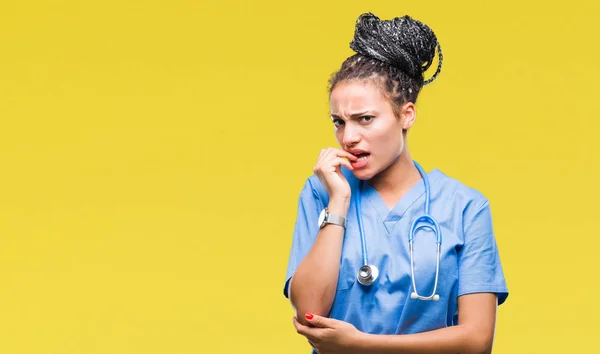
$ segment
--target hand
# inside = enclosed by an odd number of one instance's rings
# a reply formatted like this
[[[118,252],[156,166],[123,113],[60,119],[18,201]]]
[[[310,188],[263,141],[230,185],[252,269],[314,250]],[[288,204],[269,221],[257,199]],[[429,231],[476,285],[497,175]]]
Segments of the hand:
[[[306,337],[311,346],[320,354],[349,354],[360,353],[361,349],[356,345],[363,333],[357,330],[352,324],[342,321],[316,315],[311,316],[307,315],[306,319],[312,327],[302,325],[295,317],[292,319],[298,333]]]
[[[353,169],[349,161],[356,161],[358,158],[346,151],[334,148],[322,149],[313,170],[328,192],[330,199],[338,199],[346,201],[350,201],[351,192],[350,187],[348,182],[341,172],[340,167],[343,165],[347,167],[351,170]]]

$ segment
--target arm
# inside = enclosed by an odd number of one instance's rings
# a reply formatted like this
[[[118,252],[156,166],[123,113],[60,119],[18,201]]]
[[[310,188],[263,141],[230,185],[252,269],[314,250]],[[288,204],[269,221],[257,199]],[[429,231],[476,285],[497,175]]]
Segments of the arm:
[[[306,337],[311,345],[320,353],[325,354],[341,353],[348,354],[398,354],[491,354],[495,327],[497,300],[495,293],[473,293],[459,297],[458,301],[460,309],[458,325],[416,334],[385,334],[381,335],[369,334],[357,330],[352,324],[338,320],[320,316],[307,314],[309,325],[299,324],[299,318],[294,318],[293,322],[298,333]]]
[[[422,333],[405,335],[375,335],[360,333],[356,338],[356,347],[360,353],[385,354],[397,353],[410,354],[442,354],[446,353],[451,354],[491,354],[495,328],[497,301],[496,295],[492,293],[478,293],[460,296],[458,300],[459,314],[459,325]]]
[[[458,303],[459,321],[458,325],[418,334],[387,336],[364,336],[368,348],[373,348],[373,353],[417,353],[421,354],[432,353],[469,353],[478,354],[491,353],[492,344],[495,326],[497,305],[505,301],[508,294],[493,230],[490,206],[485,198],[465,209],[464,243],[459,252],[459,268]]]
[[[344,232],[342,227],[330,224],[319,230],[315,241],[306,256],[298,266],[289,285],[289,297],[292,304],[298,314],[313,313],[318,315],[327,316],[331,308],[334,298],[337,284]],[[328,207],[332,213],[346,217],[349,201],[345,200],[331,200]],[[306,325],[307,323],[303,316],[298,316],[299,320]]]
[[[459,269],[458,304],[459,322],[455,326],[414,334],[373,335],[360,332],[352,325],[342,321],[316,316],[308,321],[312,327],[304,326],[293,320],[299,334],[305,335],[321,353],[375,353],[379,354],[396,353],[420,354],[435,353],[442,353],[484,354],[491,353],[495,327],[497,306],[506,300],[508,293],[492,228],[489,204],[485,202],[468,211],[468,222],[465,228],[465,242],[459,252]]]
[[[288,267],[288,296],[297,313],[305,313],[309,312],[325,316],[329,314],[335,295],[337,285],[343,241],[345,231],[342,227],[335,225],[326,225],[323,229],[319,229],[317,223],[317,213],[322,207],[309,182],[305,187],[301,196],[290,261]],[[343,150],[329,148],[321,150],[318,161],[313,170],[329,197],[328,207],[331,212],[339,216],[346,217],[351,197],[351,187],[341,171],[342,166],[352,170],[349,160],[356,161],[357,157]],[[299,316],[303,324],[307,324],[303,316]]]

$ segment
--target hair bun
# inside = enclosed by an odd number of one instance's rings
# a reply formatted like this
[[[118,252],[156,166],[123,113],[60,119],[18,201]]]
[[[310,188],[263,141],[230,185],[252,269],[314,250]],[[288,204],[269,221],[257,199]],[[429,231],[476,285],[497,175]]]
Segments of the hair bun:
[[[426,25],[414,19],[407,15],[389,20],[381,20],[375,15],[371,13],[365,13],[360,15],[356,22],[354,38],[350,44],[350,48],[359,54],[382,61],[401,70],[411,77],[422,81],[424,85],[429,83],[435,79],[441,70],[442,58],[441,48],[433,31]],[[432,64],[435,54],[436,47],[438,48],[439,60],[437,71],[429,80],[423,81],[423,74]]]

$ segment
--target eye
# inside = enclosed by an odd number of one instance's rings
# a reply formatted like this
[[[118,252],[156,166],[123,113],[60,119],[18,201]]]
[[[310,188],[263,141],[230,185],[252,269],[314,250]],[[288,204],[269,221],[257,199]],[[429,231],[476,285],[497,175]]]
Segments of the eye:
[[[363,122],[368,123],[375,117],[371,116],[361,116],[360,119]]]
[[[344,124],[344,121],[341,119],[332,119],[332,121],[334,125],[336,128]]]

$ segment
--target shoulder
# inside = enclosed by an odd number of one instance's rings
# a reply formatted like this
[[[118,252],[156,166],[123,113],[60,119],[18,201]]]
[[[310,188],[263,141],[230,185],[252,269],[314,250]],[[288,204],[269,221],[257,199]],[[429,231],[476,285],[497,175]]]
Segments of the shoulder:
[[[489,205],[489,200],[483,192],[467,184],[455,177],[446,174],[435,168],[431,173],[435,177],[435,181],[431,183],[432,193],[438,192],[442,198],[463,210],[464,217],[468,219],[470,215],[476,213]]]
[[[446,211],[450,211],[450,215],[457,220],[463,233],[474,233],[480,235],[488,235],[493,237],[493,233],[488,232],[492,226],[492,219],[490,203],[487,197],[479,190],[465,183],[454,177],[445,174],[438,170],[439,175],[436,181],[431,184],[432,195],[437,194],[438,200],[442,200],[442,208]]]

